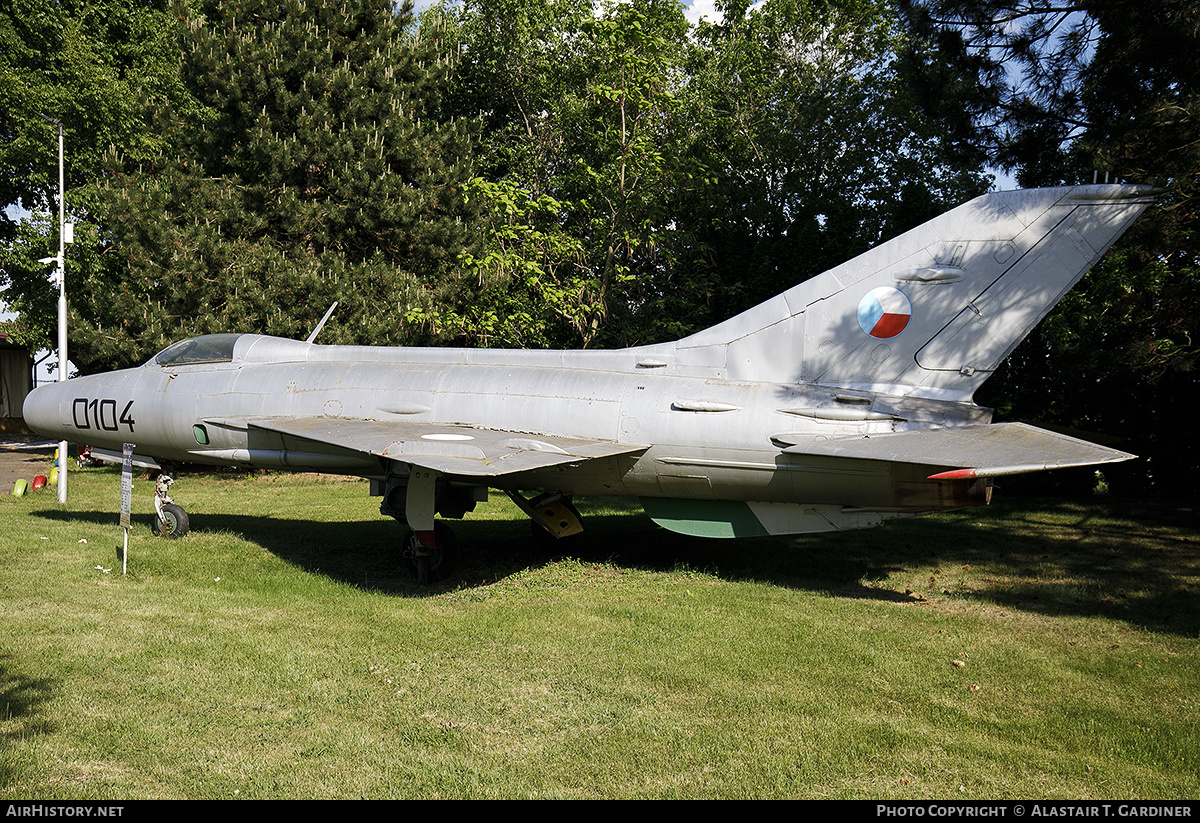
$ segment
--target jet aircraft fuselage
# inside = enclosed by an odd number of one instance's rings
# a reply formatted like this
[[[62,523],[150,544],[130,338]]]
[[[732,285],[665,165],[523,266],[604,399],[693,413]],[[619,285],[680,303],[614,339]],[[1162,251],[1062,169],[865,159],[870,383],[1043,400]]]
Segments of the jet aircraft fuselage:
[[[791,504],[800,499],[807,503],[808,531],[871,525],[888,516],[980,503],[960,481],[927,481],[928,472],[918,465],[807,454],[807,447],[840,438],[988,422],[989,412],[971,404],[790,384],[671,375],[649,349],[536,353],[495,350],[435,350],[326,346],[252,335],[230,335],[198,362],[177,362],[170,351],[142,367],[48,386],[26,410],[38,428],[70,430],[72,439],[118,453],[124,441],[160,461],[334,472],[387,480],[390,463],[408,456],[440,464],[460,482],[518,491],[551,490],[568,495],[615,494],[698,502],[697,515],[716,501]],[[341,423],[371,430],[379,424],[378,455],[366,454],[348,437],[335,443],[324,431]],[[508,468],[530,452],[556,458],[551,465]],[[412,438],[392,443],[386,424],[401,424]],[[484,438],[502,451],[490,455],[475,443]]]

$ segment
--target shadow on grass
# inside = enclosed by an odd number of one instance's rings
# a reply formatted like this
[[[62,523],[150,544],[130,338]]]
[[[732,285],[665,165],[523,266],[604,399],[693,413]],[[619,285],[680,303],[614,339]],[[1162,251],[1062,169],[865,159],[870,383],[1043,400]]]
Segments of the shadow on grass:
[[[42,716],[41,706],[53,697],[56,686],[54,679],[30,677],[14,670],[12,656],[0,653],[0,727],[3,731],[0,735],[0,787],[10,786],[18,779],[21,767],[12,753],[15,744],[32,736],[52,733],[54,729]]]
[[[464,550],[456,578],[448,584],[417,588],[399,556],[405,528],[390,520],[331,523],[230,514],[193,515],[192,531],[229,531],[300,567],[362,588],[404,596],[427,596],[450,588],[483,586],[561,558],[661,572],[688,569],[731,580],[750,580],[846,597],[917,603],[928,595],[988,603],[1047,614],[1113,618],[1153,630],[1193,637],[1200,635],[1200,611],[1194,591],[1200,576],[1200,528],[1192,510],[1123,502],[1009,501],[992,507],[898,521],[877,529],[824,534],[711,541],[677,534],[655,526],[634,502],[617,499],[579,501],[587,532],[564,541],[537,539],[525,518],[450,521]],[[113,513],[48,510],[34,514],[51,519],[112,523]],[[898,579],[929,579],[925,589],[911,592]]]

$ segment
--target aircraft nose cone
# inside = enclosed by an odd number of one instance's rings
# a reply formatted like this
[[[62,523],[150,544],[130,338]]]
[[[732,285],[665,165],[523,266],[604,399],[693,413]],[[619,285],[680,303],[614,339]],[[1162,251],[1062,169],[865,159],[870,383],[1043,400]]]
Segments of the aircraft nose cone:
[[[63,426],[60,412],[61,400],[66,394],[62,385],[57,383],[37,387],[27,395],[23,405],[23,417],[26,425],[39,434],[58,438],[66,434]]]

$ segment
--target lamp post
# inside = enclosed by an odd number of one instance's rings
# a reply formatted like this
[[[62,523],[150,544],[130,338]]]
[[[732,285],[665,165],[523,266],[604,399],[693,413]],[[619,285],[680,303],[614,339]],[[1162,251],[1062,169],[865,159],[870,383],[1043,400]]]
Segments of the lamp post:
[[[65,284],[65,245],[68,241],[65,235],[64,210],[64,128],[61,122],[44,114],[38,114],[45,120],[57,126],[58,130],[58,168],[59,246],[57,258],[44,258],[43,262],[55,261],[57,265],[57,279],[59,288],[58,309],[58,381],[67,380],[67,302]],[[58,502],[63,503],[67,502],[67,460],[68,442],[64,440],[59,443],[58,455],[59,459],[57,484]]]

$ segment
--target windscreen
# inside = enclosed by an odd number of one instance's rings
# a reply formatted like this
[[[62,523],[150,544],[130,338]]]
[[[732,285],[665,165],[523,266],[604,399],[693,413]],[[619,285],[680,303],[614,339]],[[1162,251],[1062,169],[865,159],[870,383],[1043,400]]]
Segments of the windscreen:
[[[153,359],[158,366],[169,367],[195,364],[232,362],[235,342],[242,335],[233,333],[200,336],[183,340],[173,344],[162,351]]]

